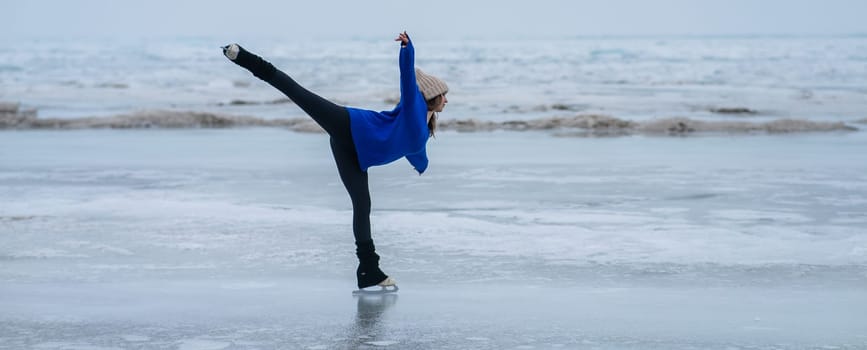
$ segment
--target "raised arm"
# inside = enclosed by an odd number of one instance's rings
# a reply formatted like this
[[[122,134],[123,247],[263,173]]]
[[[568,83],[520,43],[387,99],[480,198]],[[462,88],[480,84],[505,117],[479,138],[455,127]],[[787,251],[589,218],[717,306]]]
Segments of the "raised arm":
[[[401,41],[401,48],[399,57],[400,77],[400,82],[401,102],[403,105],[414,103],[416,94],[418,93],[418,88],[416,80],[414,64],[414,48],[410,39],[406,32],[404,32],[399,34],[395,41]]]

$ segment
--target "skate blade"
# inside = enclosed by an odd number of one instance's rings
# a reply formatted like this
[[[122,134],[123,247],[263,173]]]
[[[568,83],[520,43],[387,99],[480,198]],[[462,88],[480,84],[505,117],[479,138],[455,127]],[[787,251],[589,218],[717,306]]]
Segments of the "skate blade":
[[[352,292],[353,295],[380,295],[385,294],[396,293],[399,289],[397,285],[393,285],[388,287],[386,286],[375,286],[369,287],[365,289],[359,289]]]

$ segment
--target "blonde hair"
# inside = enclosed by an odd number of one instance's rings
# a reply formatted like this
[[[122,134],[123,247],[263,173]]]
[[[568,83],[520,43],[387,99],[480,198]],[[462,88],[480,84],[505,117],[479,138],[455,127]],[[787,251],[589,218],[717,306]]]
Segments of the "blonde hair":
[[[440,94],[426,101],[428,111],[432,111],[441,104],[445,94]],[[435,136],[435,131],[437,127],[437,122],[438,116],[437,112],[433,112],[431,118],[428,122],[429,134],[430,138]]]

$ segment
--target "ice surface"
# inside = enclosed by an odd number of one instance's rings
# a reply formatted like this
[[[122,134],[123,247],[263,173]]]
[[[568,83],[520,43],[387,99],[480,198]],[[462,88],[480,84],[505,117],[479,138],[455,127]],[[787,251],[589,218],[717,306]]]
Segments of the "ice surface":
[[[867,237],[864,233],[867,161],[867,134],[691,137],[558,138],[546,133],[499,132],[480,134],[443,133],[429,144],[432,168],[420,177],[403,161],[370,170],[373,199],[373,229],[384,270],[398,280],[402,289],[394,296],[352,298],[354,263],[349,201],[338,179],[325,136],[266,129],[148,131],[112,130],[2,132],[0,145],[0,348],[64,348],[284,349],[381,347],[415,349],[458,348],[745,349],[866,347]]]
[[[159,347],[202,349],[229,348],[352,348],[365,345],[392,346],[411,349],[468,347],[490,349],[522,346],[575,348],[592,344],[601,348],[655,349],[700,347],[712,349],[745,348],[772,349],[786,343],[785,348],[815,348],[820,346],[863,347],[862,313],[851,308],[865,301],[863,292],[818,289],[758,288],[632,288],[566,287],[491,283],[463,285],[460,292],[438,289],[433,284],[415,283],[398,295],[350,297],[340,281],[294,279],[269,281],[276,283],[275,291],[261,292],[222,291],[209,280],[164,281],[159,287],[153,284],[158,281],[79,285],[42,284],[38,290],[30,286],[3,286],[3,294],[16,298],[14,303],[5,298],[0,302],[6,311],[2,323],[6,347],[16,348],[34,346],[61,348],[73,345],[104,348]],[[307,289],[298,288],[297,284],[318,286]]]

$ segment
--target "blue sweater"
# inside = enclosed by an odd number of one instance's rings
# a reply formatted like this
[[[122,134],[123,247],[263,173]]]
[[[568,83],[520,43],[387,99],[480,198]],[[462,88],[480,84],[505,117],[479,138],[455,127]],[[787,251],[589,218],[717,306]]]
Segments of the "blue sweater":
[[[429,164],[426,152],[426,143],[429,137],[429,131],[426,120],[427,112],[426,102],[417,85],[414,66],[414,49],[410,41],[406,47],[401,48],[399,57],[400,75],[400,101],[393,110],[378,112],[348,107],[352,135],[361,169],[365,171],[372,166],[388,164],[403,157],[407,159],[419,174],[423,173]]]

